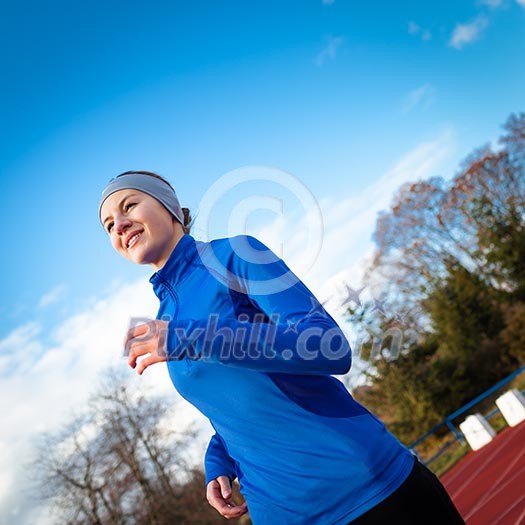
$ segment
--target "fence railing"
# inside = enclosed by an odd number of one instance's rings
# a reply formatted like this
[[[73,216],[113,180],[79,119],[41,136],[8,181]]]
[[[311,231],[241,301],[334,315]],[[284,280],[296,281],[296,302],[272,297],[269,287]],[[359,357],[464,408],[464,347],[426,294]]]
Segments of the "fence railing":
[[[442,456],[445,452],[458,443],[464,447],[466,447],[465,439],[462,433],[454,424],[454,420],[467,412],[513,380],[525,371],[525,365],[524,365],[461,407],[449,415],[442,421],[412,443],[408,446],[420,459],[424,464],[428,466]],[[453,439],[447,441],[430,457],[425,459],[420,456],[417,451],[417,447],[444,427],[447,427],[453,435]],[[497,407],[483,416],[487,419],[490,419],[501,413]]]

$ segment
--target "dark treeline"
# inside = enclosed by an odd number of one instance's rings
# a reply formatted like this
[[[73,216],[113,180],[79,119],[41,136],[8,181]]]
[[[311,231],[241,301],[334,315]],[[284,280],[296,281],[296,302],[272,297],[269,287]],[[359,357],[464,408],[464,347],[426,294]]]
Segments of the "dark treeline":
[[[373,260],[366,272],[365,283],[375,297],[382,297],[385,307],[380,310],[368,303],[349,311],[351,321],[362,328],[365,353],[383,338],[382,351],[368,369],[368,386],[357,389],[354,394],[388,423],[390,427],[406,444],[525,362],[525,113],[508,117],[497,148],[486,146],[475,151],[463,164],[455,177],[448,180],[436,177],[403,185],[397,192],[389,210],[379,214],[374,237],[376,248]],[[386,337],[395,328],[403,334],[400,356],[394,360],[387,350],[392,338]]]

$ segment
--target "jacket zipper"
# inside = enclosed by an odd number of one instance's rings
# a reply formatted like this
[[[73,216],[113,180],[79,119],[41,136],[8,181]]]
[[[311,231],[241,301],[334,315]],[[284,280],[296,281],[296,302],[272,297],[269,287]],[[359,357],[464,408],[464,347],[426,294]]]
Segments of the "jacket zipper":
[[[176,292],[172,285],[168,281],[163,278],[159,276],[160,280],[167,289],[169,294],[172,298],[175,304],[175,311],[173,320],[178,319],[179,308],[180,310],[178,297]],[[193,363],[190,359],[184,358],[186,370],[188,373],[192,369]]]

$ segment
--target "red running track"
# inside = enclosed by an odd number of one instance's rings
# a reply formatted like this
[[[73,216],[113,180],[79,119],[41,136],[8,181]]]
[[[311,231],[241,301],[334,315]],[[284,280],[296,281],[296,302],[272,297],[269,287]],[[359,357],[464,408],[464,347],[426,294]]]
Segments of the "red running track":
[[[472,451],[453,468],[443,476],[441,480],[468,525],[525,525],[525,422],[521,422],[518,426],[502,430],[492,442],[476,452]]]

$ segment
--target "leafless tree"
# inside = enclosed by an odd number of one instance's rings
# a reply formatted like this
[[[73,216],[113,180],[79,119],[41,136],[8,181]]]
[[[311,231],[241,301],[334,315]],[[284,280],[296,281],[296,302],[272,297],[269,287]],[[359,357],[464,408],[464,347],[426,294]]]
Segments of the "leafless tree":
[[[227,522],[206,502],[203,470],[191,464],[189,451],[196,434],[191,428],[182,430],[174,428],[169,402],[145,392],[136,392],[120,375],[109,371],[102,384],[83,412],[67,423],[60,431],[43,435],[39,443],[37,456],[31,468],[38,487],[40,497],[50,504],[57,523],[72,525],[157,525],[190,524],[209,525]]]

